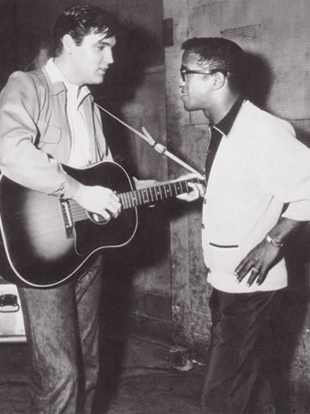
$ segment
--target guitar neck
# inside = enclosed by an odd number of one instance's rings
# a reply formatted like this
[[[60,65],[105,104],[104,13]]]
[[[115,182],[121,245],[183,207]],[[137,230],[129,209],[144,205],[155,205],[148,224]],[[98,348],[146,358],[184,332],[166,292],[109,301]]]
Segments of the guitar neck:
[[[127,209],[144,205],[153,204],[167,199],[172,198],[184,193],[190,192],[192,188],[187,184],[192,183],[203,183],[204,181],[197,178],[163,184],[151,187],[147,187],[142,189],[137,190],[118,194],[122,205],[123,209]]]

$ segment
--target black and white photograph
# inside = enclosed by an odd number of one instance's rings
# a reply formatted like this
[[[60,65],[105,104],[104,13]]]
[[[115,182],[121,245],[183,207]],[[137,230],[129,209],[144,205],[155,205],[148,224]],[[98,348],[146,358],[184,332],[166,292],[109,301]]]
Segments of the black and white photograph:
[[[310,414],[310,4],[309,0],[0,0],[0,414]]]

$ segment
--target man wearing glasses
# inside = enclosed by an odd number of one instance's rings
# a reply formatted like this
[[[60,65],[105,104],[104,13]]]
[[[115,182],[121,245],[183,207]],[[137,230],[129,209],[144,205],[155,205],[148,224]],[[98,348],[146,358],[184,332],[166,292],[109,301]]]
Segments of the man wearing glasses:
[[[310,154],[308,149],[296,139],[293,127],[289,123],[263,111],[246,99],[244,86],[246,79],[246,55],[237,44],[225,38],[193,38],[184,42],[180,84],[182,102],[187,111],[202,110],[210,124],[211,141],[206,161],[206,173],[207,185],[203,209],[202,240],[205,263],[208,269],[208,281],[213,288],[210,304],[212,318],[211,341],[208,351],[206,365],[207,369],[202,399],[202,411],[209,414],[272,413],[276,412],[270,379],[267,374],[267,359],[271,346],[270,327],[279,310],[280,296],[287,285],[287,271],[283,257],[283,247],[293,232],[305,222],[310,220]]]

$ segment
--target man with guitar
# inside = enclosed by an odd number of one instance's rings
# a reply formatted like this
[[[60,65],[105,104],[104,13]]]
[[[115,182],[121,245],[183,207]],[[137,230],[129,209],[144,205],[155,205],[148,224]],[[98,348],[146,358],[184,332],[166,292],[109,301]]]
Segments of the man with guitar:
[[[3,175],[1,183],[1,230],[5,252],[0,258],[2,270],[18,284],[33,367],[31,412],[57,414],[90,413],[98,372],[98,314],[102,267],[102,256],[91,254],[101,248],[101,229],[112,238],[114,231],[114,219],[120,215],[121,209],[128,208],[169,195],[173,189],[168,187],[131,194],[131,188],[123,173],[116,169],[116,178],[109,177],[108,169],[101,171],[100,161],[110,162],[113,170],[112,156],[103,135],[100,114],[87,85],[101,84],[109,67],[113,62],[113,48],[116,42],[116,22],[112,16],[100,8],[88,5],[77,5],[68,9],[57,19],[54,29],[55,54],[43,67],[27,72],[16,72],[11,75],[0,96],[0,168]],[[119,185],[122,196],[116,195],[112,184]],[[184,199],[196,198],[197,189]],[[134,225],[129,231],[129,240],[135,230]],[[175,195],[179,194],[177,186],[173,187]],[[103,184],[99,179],[103,174]],[[120,246],[124,241],[116,241]]]
[[[310,150],[296,139],[294,129],[289,123],[263,111],[246,99],[245,87],[247,63],[245,52],[235,43],[225,38],[194,38],[184,41],[180,83],[181,95],[184,107],[188,111],[202,110],[210,123],[211,141],[206,161],[207,185],[203,210],[202,239],[205,263],[208,268],[208,281],[213,288],[210,303],[212,319],[211,338],[206,364],[207,368],[202,399],[202,411],[209,414],[276,413],[266,363],[272,340],[268,336],[271,331],[271,325],[279,310],[281,293],[287,285],[287,271],[283,255],[283,247],[294,231],[310,219]]]

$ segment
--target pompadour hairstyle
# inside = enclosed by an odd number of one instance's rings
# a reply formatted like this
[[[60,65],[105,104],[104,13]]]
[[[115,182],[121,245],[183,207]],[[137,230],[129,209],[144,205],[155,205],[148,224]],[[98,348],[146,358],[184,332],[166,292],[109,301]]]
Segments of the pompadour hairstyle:
[[[63,36],[67,34],[71,35],[77,45],[81,44],[85,36],[91,33],[100,34],[105,34],[108,39],[116,35],[117,25],[117,20],[115,16],[103,9],[92,5],[85,4],[83,5],[77,5],[67,8],[57,19],[54,26],[53,38],[54,44],[54,55],[57,56],[62,53],[63,47],[62,40]]]

